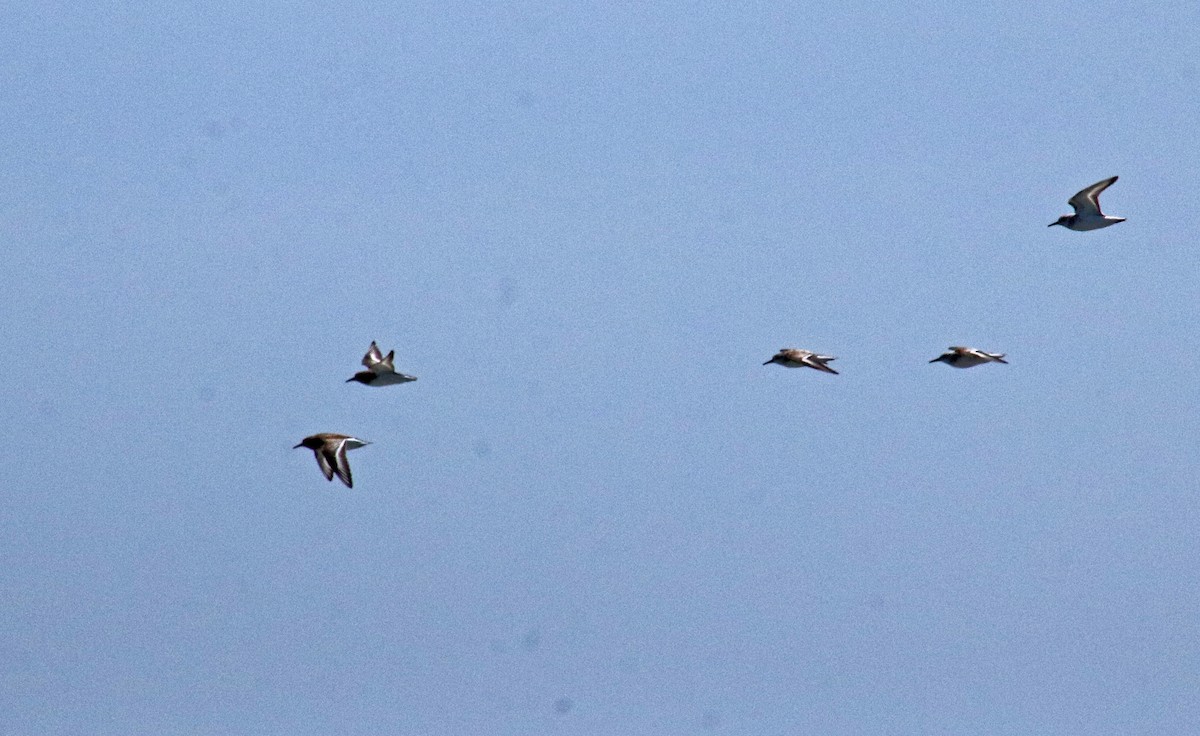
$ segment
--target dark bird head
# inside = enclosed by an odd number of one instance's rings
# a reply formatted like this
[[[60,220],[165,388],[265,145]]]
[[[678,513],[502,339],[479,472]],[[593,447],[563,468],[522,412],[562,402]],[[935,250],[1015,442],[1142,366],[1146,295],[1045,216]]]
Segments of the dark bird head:
[[[943,354],[929,361],[929,363],[940,362],[949,362],[950,354]]]
[[[1071,221],[1072,215],[1061,215],[1055,223],[1050,223],[1047,227],[1052,227],[1056,225],[1067,227]]]
[[[303,439],[299,444],[295,445],[292,449],[297,449],[303,447],[314,450],[320,448],[323,444],[323,440],[315,436],[310,436]]]
[[[360,371],[344,382],[359,382],[369,386],[370,384],[377,374],[369,371]]]
[[[786,347],[785,349],[782,349],[773,356],[767,361],[762,364],[765,366],[774,363],[782,364],[788,358],[785,354]]]

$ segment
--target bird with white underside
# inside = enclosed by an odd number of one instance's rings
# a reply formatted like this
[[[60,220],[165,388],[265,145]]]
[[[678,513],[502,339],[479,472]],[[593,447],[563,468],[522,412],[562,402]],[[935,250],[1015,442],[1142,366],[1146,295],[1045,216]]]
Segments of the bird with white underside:
[[[385,358],[373,340],[367,352],[362,359],[362,363],[368,370],[358,372],[345,382],[357,382],[370,386],[382,386],[393,385],[416,381],[417,377],[401,373],[396,371],[393,364],[395,351],[390,351]]]
[[[951,346],[948,351],[928,362],[943,362],[950,366],[957,368],[968,368],[991,362],[995,362],[1007,364],[1004,353],[989,353],[974,348],[959,346]]]
[[[833,356],[821,355],[811,351],[791,348],[783,348],[769,360],[762,365],[776,364],[789,368],[797,368],[806,367],[836,375],[839,373],[827,365],[828,362],[837,359]]]
[[[1074,215],[1061,215],[1056,222],[1050,224],[1049,227],[1060,225],[1073,231],[1088,231],[1103,228],[1125,221],[1126,218],[1109,216],[1102,213],[1098,199],[1099,194],[1118,180],[1118,176],[1114,176],[1096,183],[1077,192],[1068,202],[1074,208]]]

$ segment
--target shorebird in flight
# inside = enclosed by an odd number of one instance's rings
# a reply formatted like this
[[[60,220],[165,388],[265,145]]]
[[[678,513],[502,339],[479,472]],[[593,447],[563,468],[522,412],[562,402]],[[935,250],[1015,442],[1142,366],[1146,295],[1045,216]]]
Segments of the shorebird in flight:
[[[359,382],[369,386],[386,386],[416,381],[417,377],[396,372],[393,364],[394,356],[394,350],[384,357],[374,340],[361,362],[368,370],[358,372],[345,382]]]
[[[346,455],[348,450],[362,447],[371,443],[350,436],[333,433],[319,433],[304,438],[299,444],[295,445],[293,449],[303,447],[313,450],[318,464],[327,480],[332,481],[334,474],[348,487],[353,488],[352,476]]]
[[[1068,202],[1074,209],[1074,215],[1064,215],[1048,226],[1060,225],[1075,231],[1087,231],[1103,228],[1117,223],[1124,222],[1126,218],[1109,216],[1102,213],[1098,199],[1100,193],[1118,180],[1118,176],[1114,176],[1096,183],[1077,192]]]
[[[942,362],[956,368],[968,368],[990,362],[1008,363],[1004,360],[1005,354],[999,353],[988,353],[974,348],[958,346],[951,346],[947,352],[928,362]]]
[[[824,372],[837,375],[837,371],[828,366],[827,362],[837,359],[833,356],[820,355],[811,351],[789,348],[784,348],[762,365],[768,365],[774,363],[789,368],[809,367]]]

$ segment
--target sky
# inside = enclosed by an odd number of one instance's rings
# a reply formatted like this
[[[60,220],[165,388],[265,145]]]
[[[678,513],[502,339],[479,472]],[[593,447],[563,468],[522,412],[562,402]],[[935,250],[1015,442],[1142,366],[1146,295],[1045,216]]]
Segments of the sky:
[[[1200,5],[1180,2],[910,3],[235,3],[13,3],[1,9],[0,298],[5,364],[0,409],[10,448],[0,507],[0,735],[31,734],[1180,734],[1200,732],[1200,557],[1197,218],[1188,214],[1200,165]],[[1050,228],[1077,189],[1116,174],[1102,206],[1128,222],[1092,233]],[[374,443],[349,454],[356,487],[326,482],[301,437],[339,431]],[[418,382],[383,389],[347,383],[372,339]],[[838,376],[761,364],[783,346],[834,354]],[[1009,364],[958,370],[927,362],[953,344],[1006,353]]]

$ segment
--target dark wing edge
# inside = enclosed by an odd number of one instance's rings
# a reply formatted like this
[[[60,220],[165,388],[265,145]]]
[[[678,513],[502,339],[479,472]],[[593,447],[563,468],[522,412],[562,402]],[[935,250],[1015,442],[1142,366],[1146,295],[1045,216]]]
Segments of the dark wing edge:
[[[347,458],[346,440],[343,440],[338,444],[334,458],[334,464],[333,468],[337,475],[347,487],[351,488],[353,487],[351,470]]]
[[[318,464],[322,472],[328,481],[332,481],[334,473],[333,467],[330,461],[331,459],[328,455],[326,448],[324,446],[314,451]],[[336,462],[336,457],[332,459]]]

